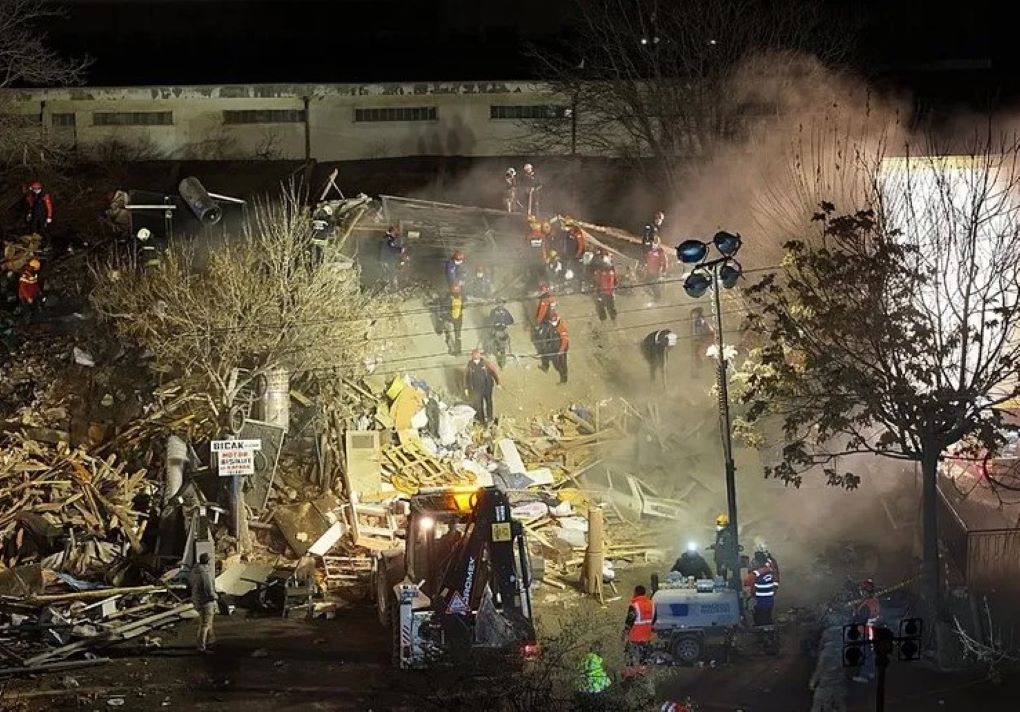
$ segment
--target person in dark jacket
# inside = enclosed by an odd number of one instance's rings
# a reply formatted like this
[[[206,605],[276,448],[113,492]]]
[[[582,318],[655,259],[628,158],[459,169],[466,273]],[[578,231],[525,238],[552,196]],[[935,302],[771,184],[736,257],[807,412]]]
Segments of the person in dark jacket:
[[[524,190],[524,193],[527,198],[527,215],[539,216],[540,193],[543,186],[532,164],[527,163],[523,166],[522,173],[517,184]]]
[[[493,417],[493,389],[500,384],[498,371],[491,363],[484,359],[479,349],[473,349],[465,371],[465,395],[470,397],[472,406],[475,410],[475,418],[482,424],[488,423]]]
[[[567,383],[568,377],[567,355],[569,348],[569,337],[566,326],[556,313],[552,312],[548,319],[539,326],[536,342],[541,359],[540,364],[540,369],[545,372],[551,364],[560,375],[559,385]]]
[[[27,207],[27,214],[26,219],[29,231],[43,236],[48,227],[52,224],[54,215],[53,201],[50,195],[44,191],[42,183],[34,180],[26,189],[25,200]]]
[[[649,222],[644,225],[642,233],[642,242],[646,248],[651,246],[655,238],[662,238],[661,230],[665,217],[663,211],[657,211]]]
[[[506,309],[504,300],[500,299],[490,313],[489,318],[490,329],[491,347],[495,354],[498,366],[504,369],[507,355],[510,351],[510,334],[509,329],[515,322],[511,313]]]
[[[192,568],[189,574],[191,600],[196,610],[199,614],[199,624],[197,634],[197,649],[204,653],[214,640],[213,623],[217,607],[217,596],[215,588],[215,577],[208,553],[203,553],[196,564]]]
[[[651,380],[654,382],[660,373],[665,380],[665,367],[667,359],[667,353],[670,348],[676,345],[678,338],[675,333],[667,329],[650,332],[642,342],[642,352],[649,366]]]
[[[676,561],[672,567],[671,571],[679,573],[686,578],[705,579],[710,579],[713,577],[711,569],[703,556],[697,550],[695,545],[689,544],[686,549]]]

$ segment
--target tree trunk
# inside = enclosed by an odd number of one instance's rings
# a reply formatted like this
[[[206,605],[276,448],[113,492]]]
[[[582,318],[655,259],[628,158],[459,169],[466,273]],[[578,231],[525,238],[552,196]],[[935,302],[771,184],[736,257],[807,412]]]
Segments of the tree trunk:
[[[940,583],[938,550],[939,546],[937,508],[937,467],[940,451],[936,446],[932,445],[923,447],[921,464],[922,472],[922,532],[923,546],[922,593],[926,603],[934,613],[938,608]]]

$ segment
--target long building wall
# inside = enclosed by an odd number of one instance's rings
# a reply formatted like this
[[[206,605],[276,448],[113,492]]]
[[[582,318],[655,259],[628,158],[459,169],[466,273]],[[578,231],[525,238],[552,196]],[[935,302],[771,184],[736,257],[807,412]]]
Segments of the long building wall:
[[[322,161],[427,155],[487,156],[517,155],[527,150],[527,128],[517,119],[546,106],[556,117],[551,121],[569,121],[567,104],[544,85],[527,83],[438,83],[434,84],[335,85],[265,85],[8,90],[0,96],[5,112],[24,116],[25,123],[87,153],[97,154],[134,151],[137,157],[193,159],[302,159],[309,157]]]

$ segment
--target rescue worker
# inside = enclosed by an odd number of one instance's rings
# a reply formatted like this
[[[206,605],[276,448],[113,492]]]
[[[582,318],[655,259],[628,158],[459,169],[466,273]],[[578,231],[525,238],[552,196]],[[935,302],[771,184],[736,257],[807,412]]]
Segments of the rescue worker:
[[[43,235],[48,227],[52,224],[54,211],[52,197],[44,191],[42,183],[38,181],[34,181],[28,185],[25,195],[25,199],[27,207],[26,221],[30,232]]]
[[[463,251],[459,250],[455,250],[445,264],[445,274],[448,287],[451,287],[456,283],[463,285],[465,278],[465,269],[464,265],[465,255]]]
[[[716,519],[716,539],[714,544],[708,548],[713,549],[717,576],[727,579],[730,572],[736,569],[739,564],[738,554],[733,549],[734,536],[732,525],[727,514],[720,513]]]
[[[569,338],[566,325],[554,311],[550,313],[548,320],[540,324],[538,339],[539,352],[541,357],[540,368],[543,372],[547,372],[551,363],[560,377],[559,384],[567,384],[568,376],[567,354],[569,349]]]
[[[547,255],[544,274],[545,280],[559,290],[563,289],[566,279],[565,274],[566,270],[557,250],[550,250]]]
[[[155,269],[161,267],[161,258],[159,249],[154,243],[152,232],[147,228],[142,227],[136,232],[136,250],[138,264],[145,270]]]
[[[471,397],[471,405],[475,411],[475,419],[483,425],[488,423],[493,417],[493,405],[492,396],[494,387],[499,386],[500,382],[498,371],[491,363],[484,359],[479,349],[472,349],[465,373],[465,395]]]
[[[508,213],[513,213],[515,209],[523,207],[517,198],[517,190],[518,186],[517,177],[517,171],[512,167],[508,167],[504,175],[504,188],[503,203],[505,208]]]
[[[448,350],[451,355],[460,356],[462,347],[461,336],[462,329],[464,301],[462,293],[462,286],[458,281],[450,285],[450,290],[443,305],[443,333]]]
[[[635,587],[627,613],[622,637],[626,644],[625,653],[629,666],[643,666],[649,649],[652,636],[652,629],[655,617],[653,602],[646,594],[645,586],[639,585]]]
[[[557,305],[553,286],[547,282],[544,281],[539,283],[539,288],[541,295],[536,310],[534,321],[534,325],[537,330],[556,310]]]
[[[569,260],[580,263],[587,249],[587,237],[582,229],[576,225],[570,227],[567,232],[567,241],[565,247],[565,253]]]
[[[406,263],[407,255],[406,249],[400,228],[395,225],[390,225],[387,229],[380,247],[379,257],[385,281],[393,286],[398,286],[398,275]]]
[[[507,354],[510,350],[510,338],[509,327],[515,323],[512,314],[506,309],[504,300],[500,299],[490,313],[489,318],[491,343],[499,368],[505,368]]]
[[[644,226],[642,234],[642,242],[646,248],[652,245],[654,238],[661,238],[661,228],[666,215],[661,211],[657,211],[649,222]]]
[[[39,280],[40,261],[36,258],[31,258],[25,265],[20,273],[17,294],[19,304],[26,309],[40,307],[42,302],[42,292]]]
[[[199,614],[199,623],[197,631],[197,650],[204,653],[214,640],[213,625],[217,607],[217,595],[215,587],[215,575],[208,553],[202,553],[190,572],[189,577],[191,600],[196,610]]]
[[[334,210],[328,203],[321,203],[316,209],[312,216],[312,231],[311,242],[313,250],[313,256],[315,264],[319,264],[323,261],[326,250],[332,240],[335,229]]]
[[[604,323],[608,317],[615,325],[617,318],[617,312],[615,300],[615,293],[618,283],[617,273],[608,253],[600,250],[600,255],[595,259],[592,270],[595,287],[595,295],[597,314],[600,321]]]
[[[644,268],[645,276],[649,286],[653,301],[649,306],[660,300],[662,296],[662,283],[668,268],[668,257],[659,237],[655,235],[646,251],[644,258]]]
[[[868,578],[861,582],[859,586],[859,591],[861,598],[854,611],[851,623],[864,626],[864,637],[868,644],[864,648],[864,662],[862,674],[854,677],[853,681],[864,683],[872,681],[876,678],[876,663],[873,643],[875,636],[875,629],[879,624],[881,616],[881,603],[876,594],[876,588],[873,579]]]
[[[470,298],[487,299],[491,298],[493,291],[493,284],[489,272],[484,265],[478,265],[473,271],[465,286],[465,294]]]
[[[532,215],[537,217],[540,213],[540,192],[543,186],[532,164],[527,162],[523,167],[523,174],[518,184],[524,189],[527,199],[527,214]]]
[[[780,572],[778,564],[774,556],[770,551],[766,540],[760,537],[755,537],[755,552],[763,554],[768,564],[775,574],[777,582],[779,581]]]
[[[689,543],[686,549],[675,562],[671,571],[679,573],[686,578],[693,578],[697,580],[712,578],[712,572],[707,562],[697,549],[695,543]]]
[[[706,356],[707,350],[715,338],[712,327],[705,317],[702,307],[697,307],[691,310],[691,338],[692,348],[691,355],[692,361],[691,365],[693,373],[699,373]]]
[[[761,552],[756,552],[754,556],[754,569],[748,572],[744,580],[745,595],[753,596],[753,625],[758,626],[773,625],[773,613],[775,597],[779,584],[775,573],[769,565],[766,556]]]
[[[576,688],[576,696],[581,709],[587,711],[603,710],[605,706],[605,700],[611,681],[605,669],[604,662],[601,654],[602,650],[601,642],[597,639],[592,641],[588,652],[582,660]]]
[[[668,350],[678,343],[678,336],[669,329],[651,331],[644,339],[642,343],[642,352],[649,366],[651,380],[655,382],[657,374],[661,374],[665,382],[666,375],[665,370]]]

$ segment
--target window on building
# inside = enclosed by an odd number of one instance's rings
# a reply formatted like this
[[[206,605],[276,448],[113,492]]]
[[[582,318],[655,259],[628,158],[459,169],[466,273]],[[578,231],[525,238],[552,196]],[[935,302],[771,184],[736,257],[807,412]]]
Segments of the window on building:
[[[54,128],[72,128],[76,126],[76,113],[53,113],[51,116],[51,123]]]
[[[141,111],[139,112],[96,112],[92,113],[93,125],[98,126],[148,126],[173,125],[173,115],[171,111]]]
[[[355,122],[399,122],[422,121],[435,121],[438,117],[437,107],[388,107],[384,108],[355,108]]]
[[[256,109],[254,110],[229,110],[223,111],[223,119],[225,124],[262,124],[285,123],[303,123],[305,119],[305,111],[301,109]]]
[[[571,107],[556,105],[490,105],[490,120],[522,120],[545,119],[558,119],[569,118],[571,113]]]

